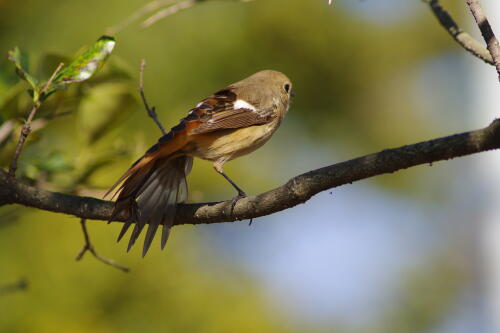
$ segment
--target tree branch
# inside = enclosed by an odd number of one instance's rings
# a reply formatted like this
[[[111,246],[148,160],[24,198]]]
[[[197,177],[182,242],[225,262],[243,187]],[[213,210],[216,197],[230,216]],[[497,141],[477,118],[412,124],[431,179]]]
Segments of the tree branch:
[[[159,11],[154,14],[141,23],[141,28],[146,28],[152,25],[168,16],[172,15],[182,10],[190,8],[199,3],[206,1],[207,0],[184,0],[177,3]],[[235,0],[241,2],[249,2],[255,0]]]
[[[174,14],[180,11],[194,6],[195,4],[204,2],[207,0],[153,0],[134,12],[128,17],[117,25],[107,28],[105,33],[108,35],[115,35],[120,32],[134,22],[150,14],[155,11],[157,11],[142,22],[140,27],[146,28],[152,25],[158,21],[166,17]],[[255,0],[234,0],[241,2],[249,2]],[[161,9],[162,7],[166,8]]]
[[[227,222],[255,218],[278,212],[305,202],[314,195],[322,191],[379,175],[393,172],[415,166],[444,160],[500,148],[500,119],[496,119],[488,127],[481,129],[382,151],[311,171],[295,177],[282,186],[256,196],[250,196],[239,200],[232,211],[232,200],[228,201],[179,205],[175,219],[175,225]],[[113,202],[91,198],[46,191],[22,183],[0,170],[0,205],[11,204],[18,204],[44,210],[68,214],[82,218],[107,221],[110,217],[113,209]],[[124,216],[117,216],[116,221],[124,221]]]
[[[493,31],[481,7],[479,0],[466,0],[472,14],[473,15],[487,45],[487,49],[491,55],[499,77],[500,82],[500,48],[499,43],[495,36]]]
[[[146,28],[152,25],[158,21],[179,11],[182,10],[189,8],[193,6],[197,3],[201,1],[199,0],[184,0],[174,5],[164,9],[156,13],[144,21],[141,25],[142,28]]]
[[[441,25],[451,36],[457,43],[472,54],[490,65],[494,65],[493,59],[489,51],[482,44],[460,28],[448,12],[448,11],[444,9],[438,0],[422,0],[427,3],[428,3],[430,8]]]
[[[20,155],[22,149],[27,138],[31,131],[31,123],[37,111],[40,107],[44,96],[53,81],[64,65],[63,63],[60,63],[50,78],[45,84],[40,92],[39,96],[36,100],[25,123],[22,128],[19,140],[9,168],[9,175],[14,177],[17,169],[17,162]]]
[[[15,121],[13,120],[7,120],[9,121],[5,121],[0,127],[0,146],[4,141],[4,140],[8,139],[15,127]]]
[[[23,278],[22,278],[17,281],[13,283],[2,285],[0,285],[0,297],[13,293],[27,290],[29,285],[27,280]]]
[[[115,35],[120,32],[125,28],[145,15],[158,9],[164,6],[170,5],[177,0],[153,0],[145,5],[141,8],[133,13],[126,19],[122,22],[114,26],[107,29],[107,35]]]
[[[98,260],[106,264],[116,268],[124,272],[129,272],[130,269],[117,263],[111,259],[105,258],[99,255],[96,251],[91,241],[86,225],[86,219],[81,217],[80,223],[81,225],[85,243],[81,250],[76,257],[76,261],[80,261],[88,250],[97,260]]]
[[[165,129],[159,120],[156,112],[156,108],[154,106],[150,107],[148,103],[144,92],[143,83],[143,77],[144,71],[146,64],[145,59],[142,59],[141,62],[139,80],[139,87],[138,89],[142,100],[146,110],[148,114],[153,120],[159,128],[163,135],[167,134]]]

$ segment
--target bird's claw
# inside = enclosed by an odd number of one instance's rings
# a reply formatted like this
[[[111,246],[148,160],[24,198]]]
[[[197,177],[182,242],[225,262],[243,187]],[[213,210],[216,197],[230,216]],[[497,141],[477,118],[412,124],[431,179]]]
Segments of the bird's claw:
[[[247,197],[247,194],[245,192],[241,191],[232,199],[231,204],[231,215],[233,214],[236,203],[241,199]]]
[[[233,198],[231,202],[231,215],[233,215],[235,206],[238,201],[243,198],[247,197],[247,195],[245,192],[241,191],[234,197]],[[254,218],[251,218],[249,224],[250,227]]]

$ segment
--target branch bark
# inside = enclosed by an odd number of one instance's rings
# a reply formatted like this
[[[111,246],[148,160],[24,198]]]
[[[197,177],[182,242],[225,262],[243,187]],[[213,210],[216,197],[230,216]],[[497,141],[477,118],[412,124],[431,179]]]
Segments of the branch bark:
[[[250,196],[239,200],[232,211],[232,200],[228,201],[179,205],[175,220],[175,225],[229,222],[260,217],[284,210],[305,202],[319,192],[379,175],[393,172],[415,166],[444,160],[500,148],[500,119],[496,119],[486,128],[462,133],[387,150],[346,161],[311,171],[295,177],[282,186],[256,196]],[[24,184],[0,170],[0,205],[11,204],[18,204],[49,211],[73,215],[81,218],[108,221],[113,209],[113,202],[97,199],[47,191]],[[124,221],[124,216],[117,216],[116,221]]]
[[[424,0],[424,2],[428,3],[431,10],[441,25],[459,45],[472,54],[490,65],[494,65],[493,59],[489,51],[482,44],[460,28],[446,9],[444,9],[438,0]]]
[[[487,45],[487,48],[491,55],[497,71],[500,80],[500,46],[498,41],[492,29],[486,16],[483,11],[481,6],[479,0],[466,0],[472,14],[473,15]]]

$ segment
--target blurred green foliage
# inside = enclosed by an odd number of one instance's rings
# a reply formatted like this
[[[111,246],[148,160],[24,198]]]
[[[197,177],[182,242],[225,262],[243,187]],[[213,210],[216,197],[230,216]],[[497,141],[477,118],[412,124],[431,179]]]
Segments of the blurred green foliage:
[[[322,163],[331,163],[359,155],[440,135],[440,125],[426,118],[412,92],[416,69],[430,59],[451,51],[454,46],[447,35],[439,30],[424,4],[420,11],[394,23],[369,21],[345,9],[339,1],[329,8],[323,0],[257,0],[251,3],[207,1],[170,17],[143,31],[134,23],[115,36],[117,41],[116,49],[102,70],[92,79],[69,87],[45,100],[33,124],[34,129],[21,156],[19,174],[28,181],[49,189],[100,196],[146,148],[156,141],[160,134],[139,103],[136,89],[140,58],[146,58],[145,87],[150,103],[156,106],[165,127],[173,126],[197,102],[214,91],[261,69],[271,68],[285,72],[292,80],[297,94],[288,117],[275,138],[259,152],[231,163],[226,170],[250,192],[261,192],[281,183],[297,173],[322,166],[309,157],[312,151],[322,151]],[[211,249],[189,229],[177,227],[165,253],[156,249],[143,261],[138,254],[124,254],[123,244],[116,246],[113,242],[119,226],[90,225],[91,236],[99,252],[131,267],[133,273],[126,275],[87,257],[79,264],[73,260],[83,242],[76,218],[18,208],[13,216],[10,208],[0,211],[0,285],[25,276],[29,282],[29,290],[0,298],[0,322],[1,332],[150,332],[287,332],[296,331],[264,301],[263,292],[250,276],[214,257],[209,266],[200,262],[196,253]],[[138,0],[122,1],[0,0],[0,52],[5,53],[17,45],[29,55],[13,52],[18,68],[30,68],[33,76],[45,82],[60,62],[70,64],[78,49],[94,40],[147,2]],[[8,136],[0,137],[0,166],[9,164],[22,125],[32,103],[27,84],[18,80],[11,63],[5,58],[0,60],[0,128],[13,127]],[[232,195],[232,189],[213,172],[210,164],[198,160],[190,180],[191,200],[222,199]],[[411,190],[420,182],[421,169],[383,178],[382,183],[396,189]],[[71,64],[57,79],[74,82]],[[39,83],[25,74],[33,90]],[[300,169],[288,160],[301,159]],[[414,319],[401,316],[397,319],[408,323]],[[408,311],[421,312],[421,308],[409,306]],[[321,329],[308,327],[308,333]]]
[[[136,99],[129,84],[131,76],[121,66],[112,65],[101,75],[105,78],[82,87],[76,86],[69,92],[70,84],[85,81],[93,76],[101,68],[113,49],[115,41],[105,35],[84,52],[72,60],[66,56],[46,55],[41,58],[37,72],[47,75],[47,67],[52,68],[55,63],[68,63],[56,74],[53,70],[48,76],[54,76],[51,82],[48,77],[40,84],[40,80],[29,73],[27,58],[16,46],[9,54],[9,60],[13,62],[18,76],[29,84],[28,94],[23,93],[22,85],[15,85],[5,93],[3,102],[0,106],[5,119],[2,123],[4,129],[0,144],[3,148],[0,161],[2,165],[7,165],[15,148],[23,122],[19,120],[17,128],[12,123],[18,118],[24,118],[30,104],[40,103],[43,107],[37,115],[37,120],[32,123],[32,128],[41,132],[44,127],[51,125],[56,118],[71,115],[75,118],[81,133],[85,133],[83,142],[73,141],[73,144],[81,143],[83,145],[78,154],[70,155],[58,150],[44,149],[44,142],[38,143],[39,135],[29,136],[31,147],[24,157],[26,163],[22,164],[20,177],[27,177],[33,181],[41,179],[49,180],[55,185],[70,189],[84,184],[90,176],[101,167],[122,154],[124,150],[116,149],[111,153],[97,154],[94,146],[101,137],[135,106]],[[47,104],[47,97],[58,91],[67,91],[65,94]],[[66,143],[78,137],[72,136]],[[58,178],[66,181],[57,182]]]

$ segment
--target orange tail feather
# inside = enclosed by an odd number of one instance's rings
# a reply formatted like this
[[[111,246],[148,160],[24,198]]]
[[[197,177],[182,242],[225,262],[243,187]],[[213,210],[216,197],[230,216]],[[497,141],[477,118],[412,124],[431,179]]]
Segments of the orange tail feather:
[[[118,195],[110,222],[125,210],[128,219],[119,235],[118,241],[122,238],[133,222],[137,222],[129,242],[128,251],[134,243],[146,224],[150,225],[144,246],[143,255],[147,252],[158,226],[163,225],[162,247],[163,247],[175,214],[176,204],[186,199],[187,195],[187,187],[185,178],[192,165],[192,158],[182,155],[181,150],[187,144],[188,138],[186,126],[181,123],[164,136],[125,172],[105,195],[105,197],[114,191],[112,198]],[[186,193],[179,197],[179,193]]]

